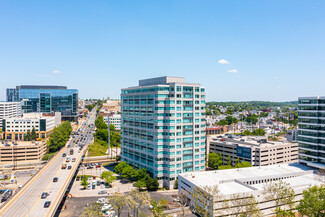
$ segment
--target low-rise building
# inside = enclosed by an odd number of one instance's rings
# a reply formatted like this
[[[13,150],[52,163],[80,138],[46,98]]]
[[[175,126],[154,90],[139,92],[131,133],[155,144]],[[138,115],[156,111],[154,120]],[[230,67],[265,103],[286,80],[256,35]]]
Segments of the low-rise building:
[[[54,114],[32,113],[27,113],[20,117],[4,118],[2,121],[2,126],[3,138],[6,140],[24,140],[25,137],[28,131],[32,132],[33,128],[35,129],[38,139],[46,138],[49,133],[53,131],[54,127],[60,125],[61,121],[61,112],[55,112]]]
[[[114,114],[110,115],[105,115],[103,116],[104,120],[105,123],[110,125],[114,125],[116,129],[117,130],[121,130],[121,115],[119,114]]]
[[[223,159],[223,163],[227,161],[228,156],[230,156],[233,164],[234,165],[238,157],[240,161],[245,161],[249,162],[254,166],[262,166],[275,164],[288,163],[293,163],[298,161],[298,144],[296,143],[285,142],[269,141],[264,137],[257,137],[249,136],[237,137],[229,138],[225,136],[217,136],[207,138],[207,146],[209,149],[209,153],[220,153]]]
[[[225,126],[211,126],[213,127],[206,128],[206,135],[213,135],[222,134],[226,132],[227,132],[227,127]]]
[[[46,154],[47,146],[46,142],[44,141],[31,142],[29,141],[12,142],[2,141],[2,143],[0,143],[0,163],[9,164],[14,164],[15,160],[16,162],[29,161],[39,161]]]
[[[257,206],[261,211],[263,216],[274,216],[275,201],[267,198],[264,189],[266,183],[282,181],[289,184],[295,193],[294,203],[302,199],[302,192],[310,186],[323,184],[324,178],[316,173],[316,170],[298,163],[291,164],[272,165],[261,167],[251,167],[245,168],[210,171],[183,173],[178,175],[178,185],[179,195],[183,195],[188,198],[188,202],[194,209],[198,210],[197,205],[208,211],[208,216],[239,216],[238,210],[238,205],[245,206],[239,202],[235,202],[252,195],[257,202]],[[217,187],[218,193],[214,194],[208,191]],[[228,201],[227,205],[224,201]]]

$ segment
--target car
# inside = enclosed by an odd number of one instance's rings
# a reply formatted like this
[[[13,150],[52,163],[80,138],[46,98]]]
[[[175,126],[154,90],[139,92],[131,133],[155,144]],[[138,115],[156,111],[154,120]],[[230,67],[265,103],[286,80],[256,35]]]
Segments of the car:
[[[63,152],[62,157],[66,157],[66,153],[64,153]]]
[[[88,165],[87,169],[93,169],[95,167],[89,166]]]
[[[96,176],[93,176],[93,180],[97,179],[96,178]]]
[[[96,185],[92,185],[92,189],[95,189],[96,187]]]
[[[99,186],[100,186],[100,181],[97,181],[96,185]]]
[[[106,194],[107,194],[107,191],[105,190],[100,191],[98,193],[99,195]]]
[[[80,181],[80,177],[78,176],[76,179],[76,181]]]
[[[109,188],[110,187],[108,183],[105,183],[105,188]]]
[[[47,192],[43,192],[41,196],[41,199],[45,199],[49,194]]]
[[[100,165],[96,165],[96,168],[100,168],[102,166]]]
[[[54,177],[53,180],[53,182],[58,182],[58,177]]]
[[[112,205],[110,204],[104,204],[101,208],[102,211],[108,210],[111,209],[109,210],[113,209]]]
[[[112,217],[116,216],[115,215],[115,211],[113,210],[108,210],[105,212],[105,216]]]
[[[76,158],[74,158],[73,157],[72,162],[75,162],[76,160]]]
[[[90,190],[91,186],[92,185],[88,184],[87,189]]]
[[[96,167],[98,164],[99,163],[95,163]]]
[[[44,208],[48,208],[50,206],[51,202],[52,201],[46,201],[44,204]]]
[[[101,189],[104,189],[105,187],[104,183],[103,185],[102,183],[100,186]]]
[[[69,170],[73,167],[69,165],[67,169]]]
[[[68,145],[67,148],[70,148],[70,145]]]

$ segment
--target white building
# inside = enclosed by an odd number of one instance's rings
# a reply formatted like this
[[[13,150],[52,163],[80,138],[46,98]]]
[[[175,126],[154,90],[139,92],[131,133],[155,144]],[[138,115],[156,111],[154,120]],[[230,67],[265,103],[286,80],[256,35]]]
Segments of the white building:
[[[242,197],[253,195],[257,201],[259,209],[261,210],[264,216],[274,216],[274,201],[265,199],[266,194],[263,192],[265,184],[272,181],[276,182],[280,180],[289,184],[289,185],[295,192],[295,201],[302,199],[302,192],[310,186],[323,184],[324,179],[325,178],[315,174],[316,171],[312,170],[311,168],[298,163],[293,164],[286,164],[257,167],[252,167],[236,169],[220,170],[179,174],[178,179],[178,188],[179,192],[185,192],[189,199],[189,203],[193,205],[197,205],[196,196],[192,197],[193,193],[198,192],[195,187],[197,187],[204,192],[203,195],[207,195],[206,191],[206,187],[218,186],[219,194],[214,196],[206,200],[200,200],[205,203],[214,205],[207,205],[210,216],[231,216],[235,215],[236,208],[234,207],[239,204],[229,202],[227,209],[222,210],[219,208],[224,207],[224,201],[230,199],[237,198],[233,195],[239,195]],[[199,205],[203,207],[207,206]]]
[[[3,124],[2,126],[2,130],[4,134],[4,139],[23,140],[26,135],[27,131],[31,132],[34,127],[39,139],[46,138],[48,133],[50,132],[61,123],[61,112],[55,112],[55,114],[32,113],[26,113],[21,117],[5,118],[2,120]]]
[[[113,125],[115,126],[116,130],[121,130],[121,115],[119,114],[114,114],[112,115],[107,115],[103,116],[104,121],[106,124]]]
[[[21,102],[0,102],[0,130],[2,126],[2,119],[4,118],[21,117],[22,113],[21,106]]]
[[[139,86],[122,89],[121,94],[122,105],[121,144],[121,159],[139,168],[147,168],[148,172],[158,179],[161,184],[172,188],[178,173],[185,172],[200,171],[205,170],[205,88],[201,87],[200,84],[186,83],[183,77],[164,77],[154,78],[139,81]]]
[[[269,141],[264,137],[249,136],[245,136],[236,138],[229,138],[226,136],[219,138],[216,136],[210,136],[207,141],[207,147],[209,148],[209,152],[220,153],[223,158],[223,162],[227,162],[228,155],[230,156],[234,167],[237,157],[241,161],[246,161],[250,163],[254,166],[263,166],[275,164],[291,163],[298,162],[298,144],[296,143],[285,142]]]

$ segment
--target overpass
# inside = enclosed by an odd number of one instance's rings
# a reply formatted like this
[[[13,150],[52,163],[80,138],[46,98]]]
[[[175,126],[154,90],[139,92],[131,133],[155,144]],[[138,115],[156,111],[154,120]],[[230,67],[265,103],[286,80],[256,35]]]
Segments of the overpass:
[[[0,216],[5,217],[29,217],[54,216],[54,215],[76,171],[88,146],[94,138],[88,126],[89,124],[93,124],[96,117],[96,107],[88,114],[87,118],[79,127],[82,133],[80,135],[76,135],[67,142],[66,146],[59,151],[36,175],[23,186],[23,188],[14,195],[0,208]],[[68,165],[72,166],[71,170],[65,169],[61,169],[62,164],[65,163],[66,158],[61,156],[63,153],[70,154],[69,149],[73,149],[74,153],[70,158],[76,158],[76,161],[67,163]],[[41,199],[41,194],[44,192],[50,193],[46,199]],[[51,204],[49,208],[44,208],[45,201],[51,201]],[[53,177],[58,177],[58,182],[53,182]],[[73,142],[77,140],[80,141],[76,144]],[[80,147],[84,147],[79,151]],[[72,148],[68,148],[69,145]]]

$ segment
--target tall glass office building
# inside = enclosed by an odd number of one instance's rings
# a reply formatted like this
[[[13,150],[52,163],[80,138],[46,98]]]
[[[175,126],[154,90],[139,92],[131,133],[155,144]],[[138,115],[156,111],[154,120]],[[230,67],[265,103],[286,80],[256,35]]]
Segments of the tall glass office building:
[[[26,85],[16,86],[16,88],[7,88],[7,101],[20,101],[25,100],[22,106],[22,110],[26,113],[27,112],[41,112],[45,113],[56,112],[61,112],[62,120],[77,120],[78,114],[78,89],[68,89],[64,86],[47,86]]]
[[[298,100],[298,123],[299,127],[298,132],[298,140],[299,162],[303,163],[316,168],[321,168],[325,169],[325,97],[300,97]]]
[[[139,81],[139,86],[127,88],[121,90],[121,100],[122,104],[121,113],[121,159],[139,168],[146,168],[151,175],[158,178],[160,184],[172,188],[178,174],[183,172],[200,171],[205,170],[205,88],[201,87],[200,84],[186,83],[184,78],[174,77],[160,77]]]

